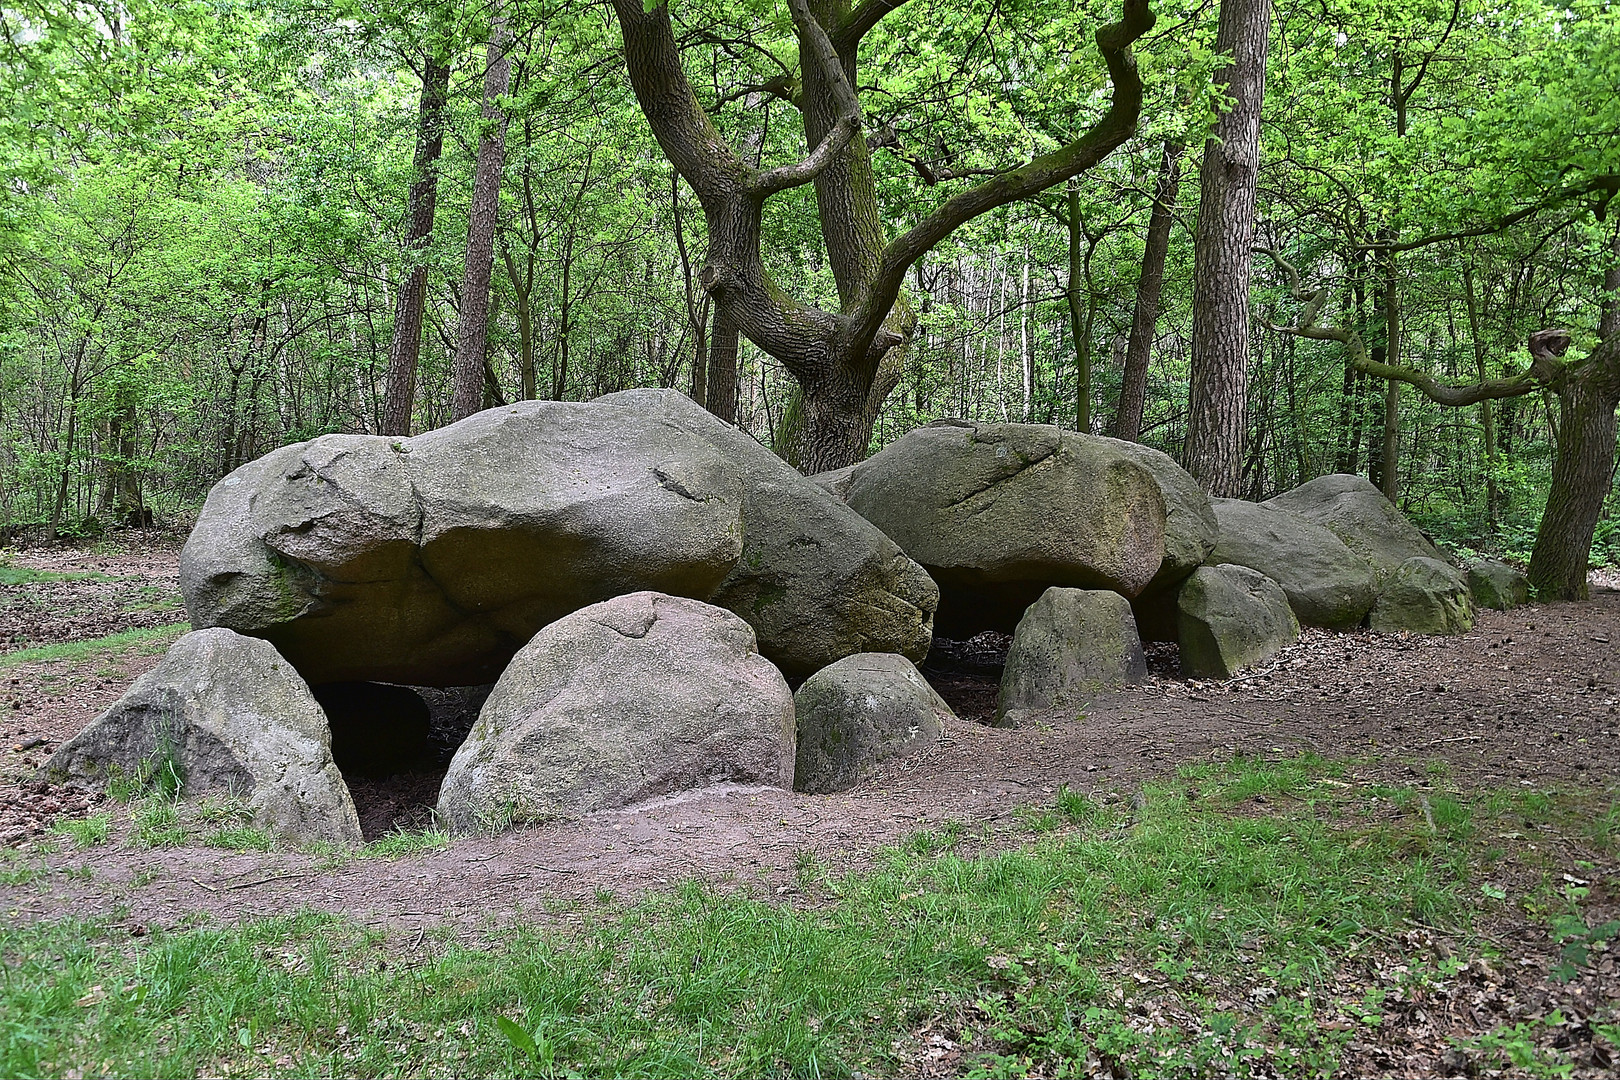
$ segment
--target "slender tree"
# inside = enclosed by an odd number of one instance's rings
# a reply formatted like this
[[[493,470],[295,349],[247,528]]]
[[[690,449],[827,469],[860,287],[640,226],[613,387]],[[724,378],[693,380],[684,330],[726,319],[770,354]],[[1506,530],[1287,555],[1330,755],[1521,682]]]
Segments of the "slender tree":
[[[482,120],[478,144],[473,200],[469,216],[467,247],[462,281],[454,365],[453,419],[460,420],[481,410],[485,401],[487,332],[500,185],[505,156],[506,115],[501,99],[508,93],[510,78],[510,41],[503,12],[497,7],[492,17],[484,82]]]
[[[408,194],[408,223],[404,246],[410,262],[405,279],[398,290],[389,352],[381,431],[382,435],[410,435],[427,286],[427,267],[422,259],[431,242],[436,210],[439,159],[442,149],[451,67],[449,60],[430,56],[423,61],[421,73],[422,84],[413,167],[413,181]]]
[[[1135,442],[1139,438],[1145,404],[1147,370],[1160,312],[1164,270],[1173,220],[1173,211],[1179,192],[1181,166],[1184,144],[1172,138],[1164,143],[1145,243],[1123,369],[1119,404],[1110,434],[1117,438]]]
[[[1264,95],[1271,0],[1221,0],[1215,49],[1232,60],[1216,77],[1229,102],[1206,143],[1200,171],[1201,199],[1196,233],[1189,412],[1183,465],[1212,494],[1233,497],[1239,495],[1247,424],[1247,384],[1249,345],[1249,292],[1258,172],[1260,115]]]

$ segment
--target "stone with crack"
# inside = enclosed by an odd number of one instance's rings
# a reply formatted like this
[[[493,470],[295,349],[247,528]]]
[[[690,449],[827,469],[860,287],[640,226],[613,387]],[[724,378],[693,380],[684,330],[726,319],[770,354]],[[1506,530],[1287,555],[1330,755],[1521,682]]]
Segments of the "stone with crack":
[[[438,813],[450,827],[463,832],[498,832],[521,825],[566,819],[709,786],[728,783],[788,788],[792,784],[795,743],[793,696],[779,671],[757,652],[754,631],[734,614],[704,602],[640,591],[583,608],[545,627],[514,657],[487,700],[474,727],[452,761],[441,789]]]
[[[104,784],[115,773],[136,778],[172,766],[182,797],[219,793],[242,797],[252,811],[255,824],[274,835],[295,841],[358,844],[362,834],[348,787],[333,760],[327,719],[305,682],[268,642],[214,627],[182,635],[153,670],[141,676],[116,703],[52,756],[46,772],[56,779]]]
[[[1142,592],[1161,570],[1165,556],[1167,512],[1165,495],[1151,473],[1113,441],[1034,424],[981,424],[948,420],[914,430],[854,469],[848,487],[848,504],[886,533],[931,574],[942,590],[936,630],[947,637],[962,638],[984,630],[1011,631],[1031,603],[1052,586],[1110,589],[1131,598]]]
[[[694,406],[683,411],[655,390],[589,403],[529,402],[490,410],[412,439],[334,435],[283,448],[238,469],[214,487],[181,556],[181,586],[194,626],[223,626],[272,640],[312,683],[356,680],[444,686],[492,683],[512,655],[541,627],[590,603],[641,589],[716,601],[755,624],[766,654],[802,675],[852,652],[893,650],[919,658],[927,652],[937,591],[927,575],[874,527],[826,495],[749,438]]]

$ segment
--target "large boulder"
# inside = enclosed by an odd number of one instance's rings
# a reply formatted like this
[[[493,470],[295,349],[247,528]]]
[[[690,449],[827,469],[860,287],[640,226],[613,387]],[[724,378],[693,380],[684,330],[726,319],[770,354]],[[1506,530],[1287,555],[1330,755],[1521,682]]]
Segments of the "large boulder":
[[[1382,632],[1404,631],[1434,636],[1462,634],[1472,629],[1475,613],[1467,579],[1455,568],[1440,560],[1418,557],[1403,562],[1384,584],[1369,618],[1370,629]]]
[[[181,588],[194,626],[224,626],[271,640],[310,682],[364,680],[420,685],[466,685],[493,682],[512,654],[542,626],[589,603],[641,588],[704,598],[724,580],[740,556],[743,468],[673,424],[629,409],[560,402],[525,402],[484,412],[412,439],[333,435],[282,448],[235,471],[214,487],[180,558]]]
[[[1467,578],[1471,594],[1476,606],[1505,611],[1528,603],[1530,594],[1527,576],[1516,569],[1502,562],[1490,560],[1479,560],[1468,565]]]
[[[1185,677],[1224,679],[1264,661],[1299,639],[1299,624],[1280,585],[1264,575],[1243,565],[1201,566],[1188,577],[1178,593],[1180,671]]]
[[[742,470],[742,553],[734,568],[706,599],[746,619],[758,635],[760,651],[792,679],[801,679],[843,657],[862,652],[893,652],[919,663],[929,650],[940,592],[928,574],[875,526],[792,468],[747,434],[723,422],[676,390],[642,389],[608,395],[597,402],[674,424]]]
[[[1213,504],[1220,530],[1217,543],[1209,559],[1210,564],[1236,564],[1256,570],[1281,585],[1298,620],[1304,625],[1343,630],[1359,626],[1376,600],[1376,584],[1370,567],[1329,529],[1274,507],[1233,499],[1216,499]]]
[[[1218,524],[1210,497],[1192,476],[1167,454],[1136,442],[1107,438],[1102,441],[1134,460],[1148,471],[1160,488],[1167,510],[1164,556],[1158,571],[1142,592],[1143,597],[1168,591],[1206,562],[1217,542]]]
[[[948,637],[967,637],[983,629],[1011,630],[1029,604],[1052,586],[1110,589],[1131,597],[1141,593],[1160,571],[1165,555],[1166,501],[1151,472],[1113,441],[1034,424],[976,424],[950,420],[915,429],[854,469],[848,489],[848,505],[879,527],[928,570],[942,590],[937,630]]]
[[[221,792],[243,798],[252,810],[255,824],[277,836],[299,842],[358,843],[362,835],[350,793],[333,759],[327,721],[306,683],[270,643],[215,627],[184,634],[151,671],[141,676],[121,699],[51,757],[46,771],[55,778],[101,784],[115,773],[137,777],[171,764],[179,779],[181,797]]]
[[[908,659],[894,654],[855,654],[835,662],[808,678],[794,695],[797,724],[797,748],[794,788],[817,795],[847,790],[873,774],[884,762],[913,755],[939,742],[943,721],[955,715]]]
[[[1004,726],[1018,726],[1025,714],[1082,707],[1100,692],[1146,679],[1146,664],[1129,601],[1114,591],[1048,588],[1018,622],[1006,660],[999,689],[997,720]]]
[[[1352,550],[1368,562],[1380,584],[1407,560],[1418,556],[1446,562],[1445,557],[1366,477],[1350,474],[1333,474],[1319,477],[1271,499],[1262,505],[1288,511],[1331,530]]]
[[[522,824],[561,820],[723,782],[791,788],[796,748],[793,696],[779,671],[757,652],[754,631],[734,614],[703,602],[640,591],[587,607],[546,626],[514,657],[486,701],[476,724],[453,758],[441,789],[437,811],[448,826],[463,832],[494,832]]]

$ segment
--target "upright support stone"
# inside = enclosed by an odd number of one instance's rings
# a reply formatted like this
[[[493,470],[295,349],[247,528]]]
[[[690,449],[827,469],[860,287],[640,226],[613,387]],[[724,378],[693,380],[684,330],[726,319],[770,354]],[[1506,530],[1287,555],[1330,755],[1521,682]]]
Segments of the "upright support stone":
[[[1263,662],[1299,638],[1299,624],[1280,585],[1256,570],[1236,565],[1201,566],[1187,580],[1178,594],[1180,658],[1181,672],[1185,677],[1227,679],[1241,670]]]
[[[1116,592],[1052,587],[1024,612],[1015,629],[999,690],[997,722],[1004,726],[1017,726],[1030,713],[1079,709],[1101,692],[1146,679],[1146,661],[1129,601]]]

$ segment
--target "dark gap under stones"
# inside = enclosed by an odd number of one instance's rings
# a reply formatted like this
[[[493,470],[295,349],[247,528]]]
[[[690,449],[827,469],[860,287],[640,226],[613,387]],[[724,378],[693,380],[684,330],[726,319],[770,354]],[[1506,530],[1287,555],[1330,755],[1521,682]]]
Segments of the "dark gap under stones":
[[[341,682],[316,685],[312,691],[326,713],[332,733],[334,758],[348,786],[357,811],[364,840],[369,842],[400,830],[419,830],[432,825],[440,788],[452,758],[472,728],[494,684],[460,687],[417,687],[365,682]]]

